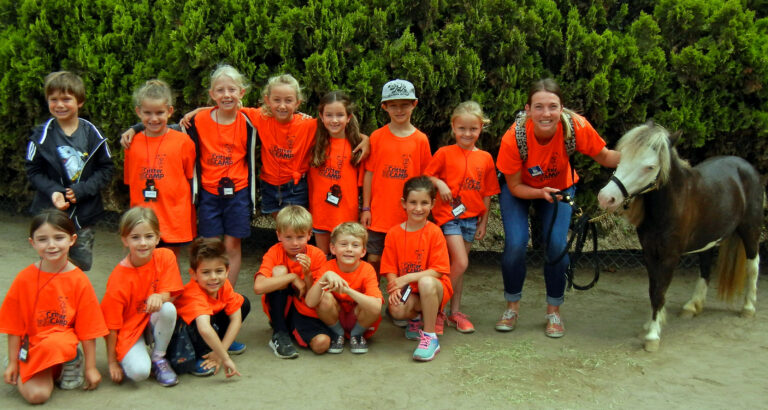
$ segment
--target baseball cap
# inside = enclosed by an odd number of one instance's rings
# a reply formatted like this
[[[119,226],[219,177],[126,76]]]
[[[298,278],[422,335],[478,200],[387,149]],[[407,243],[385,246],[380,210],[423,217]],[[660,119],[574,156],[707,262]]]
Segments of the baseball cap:
[[[408,100],[417,100],[415,93],[415,88],[411,82],[400,79],[396,79],[386,83],[382,90],[382,96],[381,103],[388,101],[401,99]]]

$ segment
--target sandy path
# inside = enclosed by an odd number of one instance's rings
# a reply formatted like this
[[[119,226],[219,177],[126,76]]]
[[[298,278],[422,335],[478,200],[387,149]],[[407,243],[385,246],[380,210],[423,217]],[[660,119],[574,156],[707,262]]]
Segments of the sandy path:
[[[686,321],[675,316],[694,288],[695,272],[678,272],[668,294],[669,321],[663,331],[661,350],[651,355],[642,351],[639,335],[649,311],[646,273],[640,268],[604,274],[598,286],[591,291],[568,294],[562,313],[567,333],[561,340],[548,339],[543,335],[544,291],[539,267],[530,269],[518,329],[505,335],[494,331],[493,326],[503,308],[499,267],[471,265],[465,284],[464,306],[479,331],[465,336],[448,327],[441,341],[442,351],[432,363],[415,363],[409,358],[416,343],[402,338],[402,331],[385,319],[366,356],[350,354],[317,356],[304,349],[297,360],[278,360],[267,346],[271,331],[256,302],[238,340],[249,345],[246,353],[234,358],[244,377],[228,380],[221,375],[204,379],[185,374],[177,387],[164,388],[151,381],[114,385],[108,378],[103,342],[98,342],[98,365],[105,379],[95,392],[55,392],[47,407],[95,409],[140,408],[186,408],[193,405],[205,408],[414,408],[418,407],[445,408],[768,408],[768,325],[759,304],[755,319],[740,319],[735,311],[711,296],[702,316]],[[26,241],[29,219],[0,214],[0,263],[4,268],[0,278],[0,295],[4,295],[14,276],[37,257]],[[123,255],[117,235],[100,229],[97,233],[94,269],[90,274],[98,296],[103,295],[108,274]],[[237,290],[257,302],[250,288],[262,249],[247,252]],[[13,386],[2,385],[0,389],[0,408],[27,407]],[[757,302],[768,299],[768,280],[761,275]],[[5,337],[0,337],[0,356],[7,350]]]

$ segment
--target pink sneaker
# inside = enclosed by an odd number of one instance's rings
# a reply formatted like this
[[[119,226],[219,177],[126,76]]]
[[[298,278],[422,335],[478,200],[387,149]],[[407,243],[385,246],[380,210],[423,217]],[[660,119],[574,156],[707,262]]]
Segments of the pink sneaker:
[[[442,336],[444,332],[444,325],[447,318],[444,312],[440,311],[437,316],[435,326],[435,332],[437,335]]]
[[[466,315],[460,312],[455,312],[447,317],[449,326],[455,326],[457,330],[462,333],[471,333],[475,331],[475,329],[473,325]]]

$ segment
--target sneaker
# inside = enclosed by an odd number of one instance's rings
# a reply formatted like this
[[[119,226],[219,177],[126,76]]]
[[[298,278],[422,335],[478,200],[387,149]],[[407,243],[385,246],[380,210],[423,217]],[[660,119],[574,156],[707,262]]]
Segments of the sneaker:
[[[396,326],[401,328],[405,328],[408,324],[408,320],[406,320],[392,319],[392,323]]]
[[[518,312],[507,308],[504,312],[500,320],[496,323],[495,328],[498,331],[506,332],[514,330],[518,319]]]
[[[234,340],[230,346],[229,346],[228,350],[228,354],[233,355],[238,355],[243,353],[246,349],[246,345],[242,343],[235,341]]]
[[[78,346],[75,358],[63,364],[61,374],[59,380],[59,387],[64,390],[72,390],[81,387],[84,382],[83,353]]]
[[[363,354],[368,352],[368,345],[366,340],[364,336],[360,335],[361,336],[352,336],[350,339],[350,352],[357,354]]]
[[[564,336],[564,327],[561,320],[559,313],[546,314],[545,317],[547,320],[545,331],[546,336],[553,338],[558,338]]]
[[[446,316],[444,312],[443,311],[439,311],[436,318],[435,327],[435,333],[438,335],[443,335],[445,322],[446,320]]]
[[[440,350],[439,342],[437,338],[433,338],[420,331],[420,341],[418,346],[415,350],[413,354],[413,359],[417,361],[431,361]]]
[[[414,319],[408,320],[408,324],[405,331],[405,337],[410,340],[419,340],[421,331],[423,324],[422,320],[420,319]]]
[[[177,376],[170,366],[168,362],[165,358],[159,359],[161,360],[152,361],[151,366],[156,379],[161,386],[168,387],[176,385],[179,381]]]
[[[294,347],[291,342],[290,338],[288,334],[284,332],[277,332],[273,334],[273,335],[269,345],[272,349],[275,355],[280,358],[287,359],[292,359],[297,358],[299,354]]]
[[[336,335],[336,337],[332,339],[329,349],[326,351],[329,353],[335,354],[339,354],[343,352],[344,344],[344,336],[342,335]]]
[[[447,323],[451,326],[456,327],[457,330],[462,333],[472,333],[476,330],[473,325],[468,318],[468,316],[460,312],[455,312],[447,317]]]
[[[194,370],[190,373],[196,376],[203,377],[205,377],[213,375],[215,371],[215,367],[207,368],[203,367],[204,359],[198,359],[196,362],[196,366]]]

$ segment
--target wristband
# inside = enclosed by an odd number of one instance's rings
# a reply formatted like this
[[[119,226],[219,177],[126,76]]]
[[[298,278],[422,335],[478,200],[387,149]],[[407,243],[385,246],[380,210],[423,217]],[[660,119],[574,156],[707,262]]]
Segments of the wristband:
[[[361,210],[362,212],[367,211],[369,211],[370,213],[371,209],[370,207],[362,207]]]

